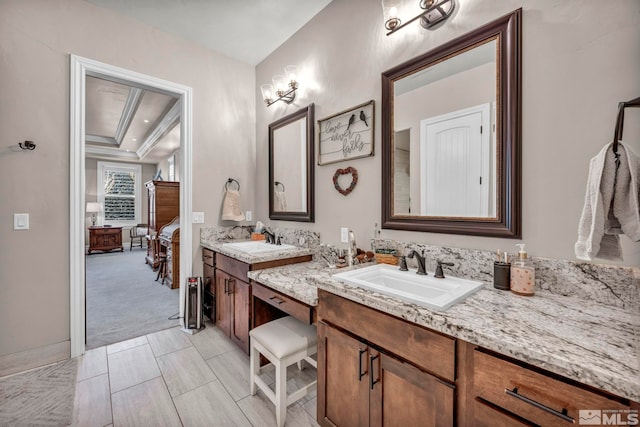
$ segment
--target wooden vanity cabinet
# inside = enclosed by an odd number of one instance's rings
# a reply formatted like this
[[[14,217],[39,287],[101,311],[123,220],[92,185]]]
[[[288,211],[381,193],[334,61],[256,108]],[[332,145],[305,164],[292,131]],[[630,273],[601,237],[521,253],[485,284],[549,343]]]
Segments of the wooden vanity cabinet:
[[[216,257],[215,273],[216,325],[235,343],[245,352],[249,353],[249,338],[251,287],[247,280],[247,273],[250,269],[250,265],[218,253]]]
[[[453,383],[455,358],[455,340],[408,323],[393,317],[320,290],[319,294],[318,333],[318,422],[324,426],[362,426],[407,425],[453,426],[455,421],[455,387]],[[403,329],[404,333],[398,333],[397,327]]]
[[[257,270],[295,263],[311,261],[311,255],[307,255],[284,259],[280,259],[251,264],[243,262],[220,253],[214,253],[214,260],[213,277],[215,300],[215,323],[224,333],[246,353],[249,354],[249,331],[251,327],[255,327],[252,314],[253,298],[252,286],[246,274],[251,270]],[[268,320],[264,314],[261,318],[263,322]],[[210,271],[205,268],[204,271]]]
[[[464,341],[452,338],[319,289],[318,322],[318,423],[323,426],[361,426],[406,425],[496,427],[559,426],[580,423],[580,410],[601,410],[603,415],[626,424],[628,415],[640,410],[640,404],[608,393]]]

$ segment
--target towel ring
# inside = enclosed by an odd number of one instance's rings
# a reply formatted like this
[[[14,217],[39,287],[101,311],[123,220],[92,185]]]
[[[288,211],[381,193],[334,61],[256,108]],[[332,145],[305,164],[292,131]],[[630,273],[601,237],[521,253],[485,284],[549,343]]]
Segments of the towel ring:
[[[238,191],[240,191],[240,185],[238,181],[232,178],[228,178],[228,179],[225,185],[225,190],[228,190],[229,184],[235,182],[238,188]]]
[[[273,185],[277,187],[278,185],[282,187],[282,191],[284,192],[285,191],[285,187],[284,184],[278,181],[275,181]]]

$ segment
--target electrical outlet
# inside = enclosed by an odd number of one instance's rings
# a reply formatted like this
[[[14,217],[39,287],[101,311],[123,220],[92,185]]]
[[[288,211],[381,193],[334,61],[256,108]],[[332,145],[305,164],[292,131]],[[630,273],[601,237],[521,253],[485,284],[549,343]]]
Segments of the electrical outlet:
[[[192,212],[192,222],[195,223],[204,223],[204,212]]]
[[[14,230],[28,230],[29,228],[29,214],[27,213],[15,213],[14,216]]]
[[[349,238],[348,235],[349,229],[346,227],[341,227],[341,242],[343,243],[347,243],[349,242]]]
[[[252,211],[246,211],[245,214],[245,220],[248,221],[252,221]]]

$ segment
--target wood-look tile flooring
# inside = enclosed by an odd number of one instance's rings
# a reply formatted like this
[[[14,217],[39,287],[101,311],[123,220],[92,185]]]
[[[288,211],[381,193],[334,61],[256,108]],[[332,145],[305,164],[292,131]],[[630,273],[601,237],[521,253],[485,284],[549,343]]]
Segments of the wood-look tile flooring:
[[[74,407],[74,426],[246,426],[263,427],[276,425],[274,406],[260,390],[254,397],[249,394],[249,358],[216,327],[207,322],[205,329],[194,335],[185,334],[178,327],[111,345],[90,350],[80,357]],[[316,426],[316,391],[314,387],[311,393],[287,408],[286,426]],[[308,365],[300,372],[295,364],[289,368],[287,388],[290,392],[315,379],[316,369]],[[262,375],[268,384],[273,384],[274,367],[266,366]]]

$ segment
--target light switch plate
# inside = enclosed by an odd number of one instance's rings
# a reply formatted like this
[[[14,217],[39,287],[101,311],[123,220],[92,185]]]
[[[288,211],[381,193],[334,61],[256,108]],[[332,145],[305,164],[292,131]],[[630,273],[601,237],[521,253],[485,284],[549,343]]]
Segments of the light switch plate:
[[[346,227],[341,227],[341,242],[343,243],[347,243],[349,242],[349,238],[348,235],[349,229]]]
[[[28,230],[29,228],[29,214],[27,213],[15,213],[14,216],[14,230]]]
[[[204,212],[192,212],[192,222],[195,223],[204,223]]]

